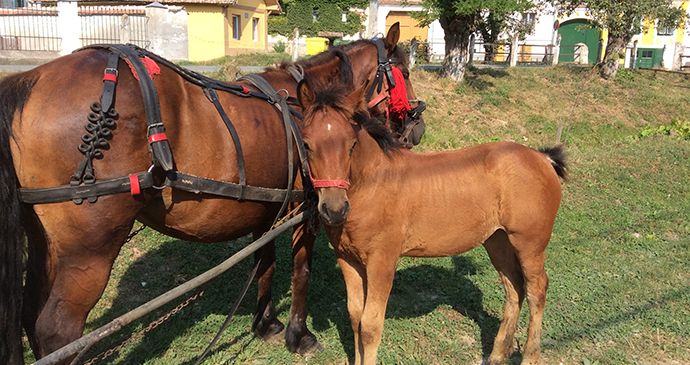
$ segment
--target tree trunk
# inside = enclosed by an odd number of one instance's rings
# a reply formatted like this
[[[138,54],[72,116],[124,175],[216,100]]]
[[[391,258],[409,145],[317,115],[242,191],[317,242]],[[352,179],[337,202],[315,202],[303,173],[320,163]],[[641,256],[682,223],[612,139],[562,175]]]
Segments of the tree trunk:
[[[629,37],[622,37],[609,34],[608,41],[600,71],[601,77],[608,80],[615,78],[618,70],[620,56],[626,57],[624,55],[626,46],[629,41]]]
[[[445,50],[446,54],[441,68],[440,75],[453,81],[458,82],[463,80],[468,62],[470,35],[477,30],[478,17],[474,15],[451,19],[441,16],[439,20],[441,25],[444,30]]]

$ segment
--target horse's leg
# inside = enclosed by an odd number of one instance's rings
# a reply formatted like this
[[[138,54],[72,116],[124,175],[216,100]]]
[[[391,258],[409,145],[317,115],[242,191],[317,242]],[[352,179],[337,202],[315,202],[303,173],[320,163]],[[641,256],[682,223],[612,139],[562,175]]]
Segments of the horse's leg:
[[[515,331],[525,294],[524,287],[524,280],[520,263],[513,247],[504,231],[500,230],[493,234],[484,244],[486,250],[492,263],[500,275],[502,283],[505,289],[506,301],[503,319],[496,337],[491,355],[486,361],[486,365],[493,365],[502,364],[504,359],[510,354],[513,348],[513,343]]]
[[[85,203],[79,206],[70,203],[66,203],[35,206],[35,210],[45,230],[47,246],[46,278],[40,276],[41,270],[35,271],[35,277],[27,276],[27,296],[36,296],[40,299],[42,290],[49,287],[49,294],[38,312],[33,330],[32,346],[37,357],[42,357],[81,337],[88,313],[100,298],[108,281],[112,265],[133,225],[136,203],[129,197],[123,198],[113,196],[101,198],[96,204]],[[34,305],[34,313],[26,313],[25,318],[30,322],[38,307]],[[63,362],[69,364],[69,358]]]
[[[364,310],[362,314],[360,326],[360,340],[363,352],[362,361],[362,365],[372,365],[376,364],[377,358],[377,352],[381,341],[387,303],[392,286],[395,273],[395,268],[398,256],[383,253],[379,255],[375,253],[369,255],[367,259],[369,263],[366,267],[366,285]],[[372,243],[374,246],[378,243]]]
[[[290,315],[288,324],[285,335],[286,346],[291,351],[304,355],[315,351],[319,351],[324,348],[317,340],[316,336],[308,330],[306,323],[306,300],[307,290],[311,272],[313,248],[316,236],[308,232],[308,223],[304,223],[296,226],[293,236],[292,259],[292,297]]]
[[[525,235],[511,234],[510,239],[516,249],[517,254],[521,265],[525,283],[527,301],[530,313],[529,319],[528,336],[523,352],[522,365],[535,365],[539,363],[541,354],[540,350],[541,338],[542,317],[546,301],[546,293],[548,286],[548,278],[544,268],[545,256],[545,249],[550,237],[551,231],[543,237],[534,236],[528,237]]]
[[[355,263],[351,263],[345,258],[340,256],[336,250],[336,256],[345,281],[347,293],[347,305],[352,327],[354,333],[355,353],[355,360],[354,364],[361,365],[363,348],[360,342],[360,325],[362,317],[366,295],[365,291],[366,279],[366,274],[364,268],[360,265]]]
[[[258,284],[257,308],[255,314],[252,325],[252,329],[257,336],[269,341],[274,336],[281,333],[285,326],[277,319],[272,302],[272,292],[271,290],[272,280],[276,267],[275,262],[276,258],[275,243],[273,239],[261,249],[254,254],[255,264],[259,259],[261,261],[257,270]],[[267,229],[254,231],[253,236],[254,240],[259,239]]]

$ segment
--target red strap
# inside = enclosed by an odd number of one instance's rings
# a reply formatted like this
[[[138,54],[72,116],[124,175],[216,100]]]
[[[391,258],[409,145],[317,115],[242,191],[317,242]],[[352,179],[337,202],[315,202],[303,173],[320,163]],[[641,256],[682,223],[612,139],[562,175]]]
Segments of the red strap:
[[[386,93],[380,93],[378,96],[370,100],[367,106],[368,108],[372,108],[379,104],[382,101],[387,97]]]
[[[113,74],[104,74],[103,81],[111,81],[116,82],[117,80],[117,75]]]
[[[131,188],[131,195],[136,195],[140,194],[140,185],[138,179],[138,175],[134,174],[129,175],[129,176]]]
[[[314,188],[328,188],[332,187],[344,189],[348,189],[350,187],[350,183],[347,181],[338,179],[334,180],[318,180],[314,179],[311,173],[311,169],[308,169],[311,181]]]
[[[249,90],[245,87],[243,86],[242,92],[246,94],[250,93],[249,92]]]
[[[149,142],[152,143],[156,142],[161,141],[167,140],[167,135],[166,137],[165,133],[157,133],[159,134],[154,134],[150,136],[149,137]]]

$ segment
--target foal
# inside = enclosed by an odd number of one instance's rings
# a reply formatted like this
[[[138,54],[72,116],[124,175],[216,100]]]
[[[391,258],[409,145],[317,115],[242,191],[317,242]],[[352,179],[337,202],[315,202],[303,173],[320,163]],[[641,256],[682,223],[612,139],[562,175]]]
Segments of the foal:
[[[355,364],[375,364],[381,338],[387,302],[391,289],[399,256],[438,257],[457,255],[483,245],[501,278],[507,297],[504,316],[487,364],[500,364],[512,349],[515,329],[522,303],[526,296],[530,311],[529,328],[522,364],[538,364],[540,357],[540,334],[548,280],[544,269],[545,249],[550,239],[561,196],[560,177],[565,178],[564,156],[560,146],[539,151],[511,142],[489,143],[455,151],[421,154],[400,148],[378,121],[368,118],[362,100],[363,86],[344,99],[338,96],[339,90],[329,90],[315,94],[304,81],[298,88],[298,96],[305,112],[304,142],[307,146],[312,176],[319,198],[318,209],[346,281],[348,306],[355,339]]]

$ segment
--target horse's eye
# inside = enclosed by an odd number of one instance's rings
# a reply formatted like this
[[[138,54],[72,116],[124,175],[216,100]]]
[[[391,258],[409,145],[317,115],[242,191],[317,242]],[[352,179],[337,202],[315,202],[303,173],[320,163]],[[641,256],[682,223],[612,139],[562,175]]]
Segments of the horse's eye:
[[[403,72],[403,76],[405,79],[409,79],[409,73],[407,70]]]
[[[355,142],[351,148],[349,154],[351,156],[355,147],[357,143],[356,140]]]
[[[309,146],[306,142],[303,142],[303,144],[304,148],[308,151],[312,151],[311,150]]]

